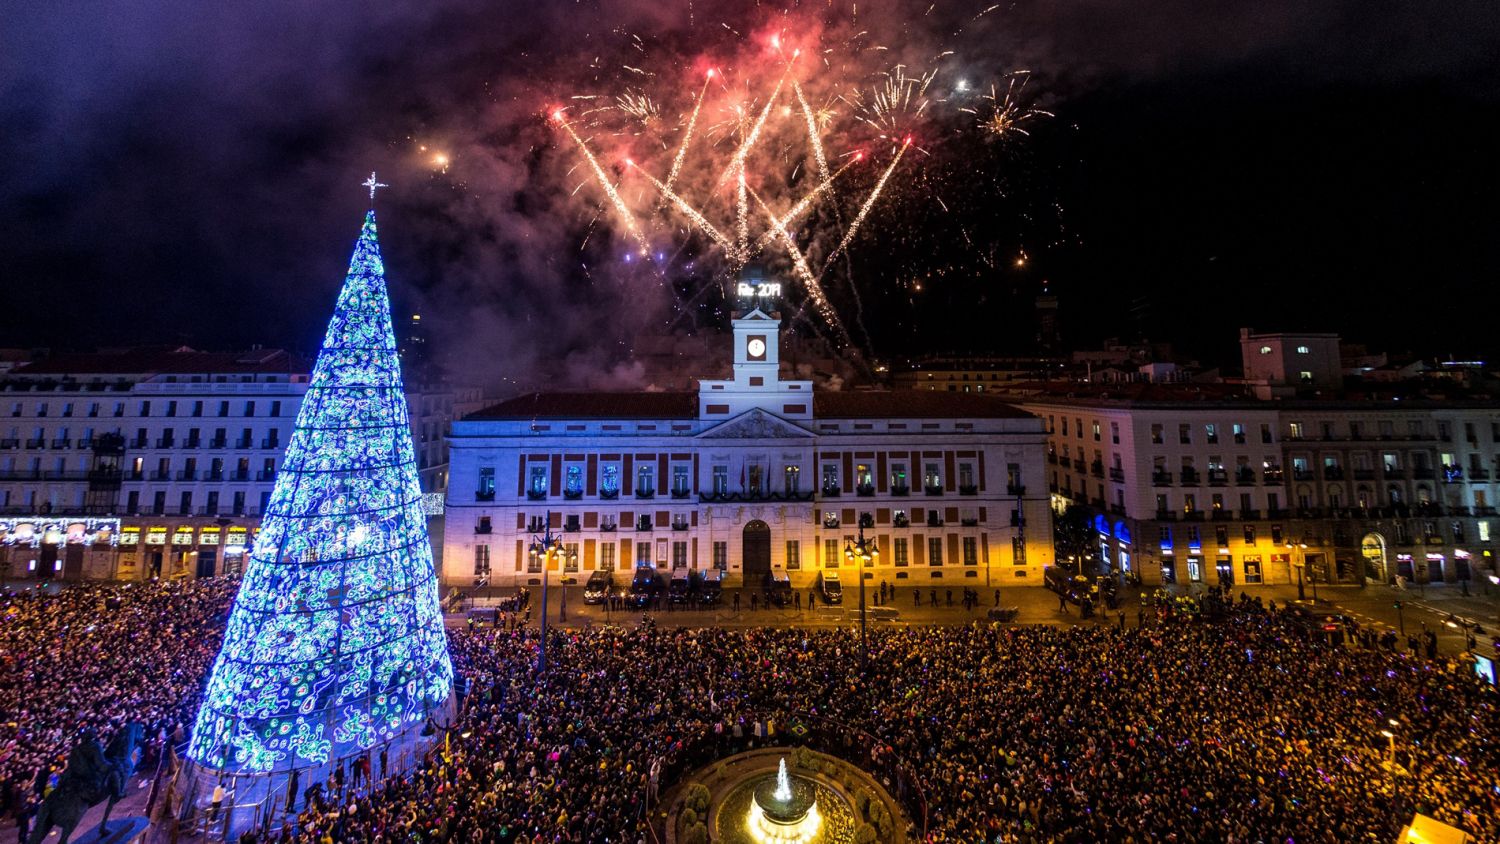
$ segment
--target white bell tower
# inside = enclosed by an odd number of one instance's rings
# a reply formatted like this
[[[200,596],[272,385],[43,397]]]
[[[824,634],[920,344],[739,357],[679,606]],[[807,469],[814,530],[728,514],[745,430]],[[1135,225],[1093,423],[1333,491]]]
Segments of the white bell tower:
[[[757,407],[787,419],[812,419],[812,381],[789,381],[780,379],[779,362],[779,344],[780,320],[773,309],[781,287],[780,283],[766,280],[755,266],[746,268],[736,285],[744,310],[732,320],[733,348],[732,381],[700,381],[700,419],[727,419]]]

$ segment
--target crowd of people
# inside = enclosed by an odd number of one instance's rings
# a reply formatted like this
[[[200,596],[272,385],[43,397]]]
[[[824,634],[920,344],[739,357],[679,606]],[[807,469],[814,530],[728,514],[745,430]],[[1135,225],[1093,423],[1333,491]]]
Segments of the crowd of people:
[[[661,628],[649,625],[553,630],[546,675],[536,676],[537,632],[526,628],[450,629],[451,652],[466,695],[420,765],[406,774],[319,788],[260,836],[291,842],[646,842],[654,816],[642,804],[685,772],[725,752],[768,743],[830,746],[880,779],[907,807],[912,839],[935,842],[1388,841],[1417,810],[1462,827],[1483,841],[1500,841],[1500,727],[1495,694],[1462,665],[1389,650],[1356,637],[1343,645],[1309,633],[1275,607],[1227,599],[1214,613],[1159,612],[1138,625],[1064,628],[987,625],[873,630],[867,663],[852,630]],[[7,755],[4,773],[25,782],[30,767],[56,758],[79,707],[57,685],[82,688],[109,718],[142,714],[158,727],[186,721],[218,639],[208,628],[222,613],[223,592],[197,587],[168,587],[110,625],[117,648],[134,649],[153,637],[174,653],[150,653],[127,684],[73,663],[111,647],[98,642],[81,649],[35,606],[10,614],[3,640],[22,658],[5,663],[4,703],[20,713],[26,751]],[[104,624],[66,596],[54,600],[73,625]]]
[[[0,811],[25,823],[45,792],[57,782],[73,744],[86,729],[105,742],[124,724],[133,721],[145,726],[146,757],[153,760],[165,743],[191,730],[208,671],[219,650],[227,611],[239,583],[223,579],[173,581],[125,586],[78,585],[54,593],[29,589],[0,593]]]

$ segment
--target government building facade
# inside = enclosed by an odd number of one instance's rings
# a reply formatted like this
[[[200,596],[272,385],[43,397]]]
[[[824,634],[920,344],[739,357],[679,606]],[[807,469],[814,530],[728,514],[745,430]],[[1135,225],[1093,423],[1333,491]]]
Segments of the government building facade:
[[[1052,525],[1045,471],[1046,433],[1039,418],[985,395],[815,390],[811,381],[783,379],[779,361],[780,320],[767,306],[753,307],[733,321],[732,378],[700,381],[696,392],[536,393],[518,396],[453,423],[441,579],[450,586],[540,584],[544,563],[529,550],[549,529],[571,552],[550,563],[552,583],[585,578],[595,570],[620,571],[619,587],[637,566],[662,572],[720,570],[727,585],[761,586],[773,570],[785,572],[794,587],[807,588],[830,569],[852,584],[860,575],[843,551],[862,534],[880,552],[865,569],[867,583],[992,590],[1013,585],[1041,585],[1041,569],[1052,562]]]

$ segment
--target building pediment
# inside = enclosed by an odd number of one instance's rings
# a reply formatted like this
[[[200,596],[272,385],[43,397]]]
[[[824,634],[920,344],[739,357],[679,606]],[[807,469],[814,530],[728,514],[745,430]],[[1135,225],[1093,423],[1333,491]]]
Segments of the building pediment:
[[[758,408],[750,410],[739,416],[724,422],[699,434],[698,439],[808,439],[817,437],[814,433]]]

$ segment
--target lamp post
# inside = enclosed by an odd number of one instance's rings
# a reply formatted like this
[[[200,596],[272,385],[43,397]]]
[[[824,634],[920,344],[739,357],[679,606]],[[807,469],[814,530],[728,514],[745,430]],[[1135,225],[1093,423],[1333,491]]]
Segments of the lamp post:
[[[540,646],[537,667],[538,674],[545,673],[548,641],[547,629],[549,568],[554,559],[567,559],[570,555],[562,541],[561,533],[555,536],[551,533],[550,513],[545,523],[543,536],[532,535],[529,552],[531,559],[541,561],[542,590],[540,610]]]
[[[879,556],[878,543],[873,540],[867,540],[863,532],[864,526],[861,522],[859,526],[857,539],[852,542],[846,539],[845,556],[852,564],[857,558],[859,566],[860,635],[861,639],[861,664],[862,670],[867,667],[868,659],[867,632],[867,619],[864,569],[866,564]]]
[[[1307,574],[1307,579],[1312,583],[1313,591],[1313,601],[1316,605],[1318,600],[1315,577],[1307,573],[1306,550],[1308,546],[1305,542],[1294,543],[1288,542],[1284,544],[1288,550],[1301,549],[1301,554],[1296,566],[1298,573],[1298,600],[1305,600],[1304,575]]]
[[[1381,734],[1388,740],[1388,756],[1386,764],[1391,776],[1393,805],[1399,802],[1399,780],[1397,776],[1397,770],[1395,746],[1395,734],[1394,730],[1400,727],[1400,722],[1394,719],[1388,719],[1389,729],[1382,729]]]

